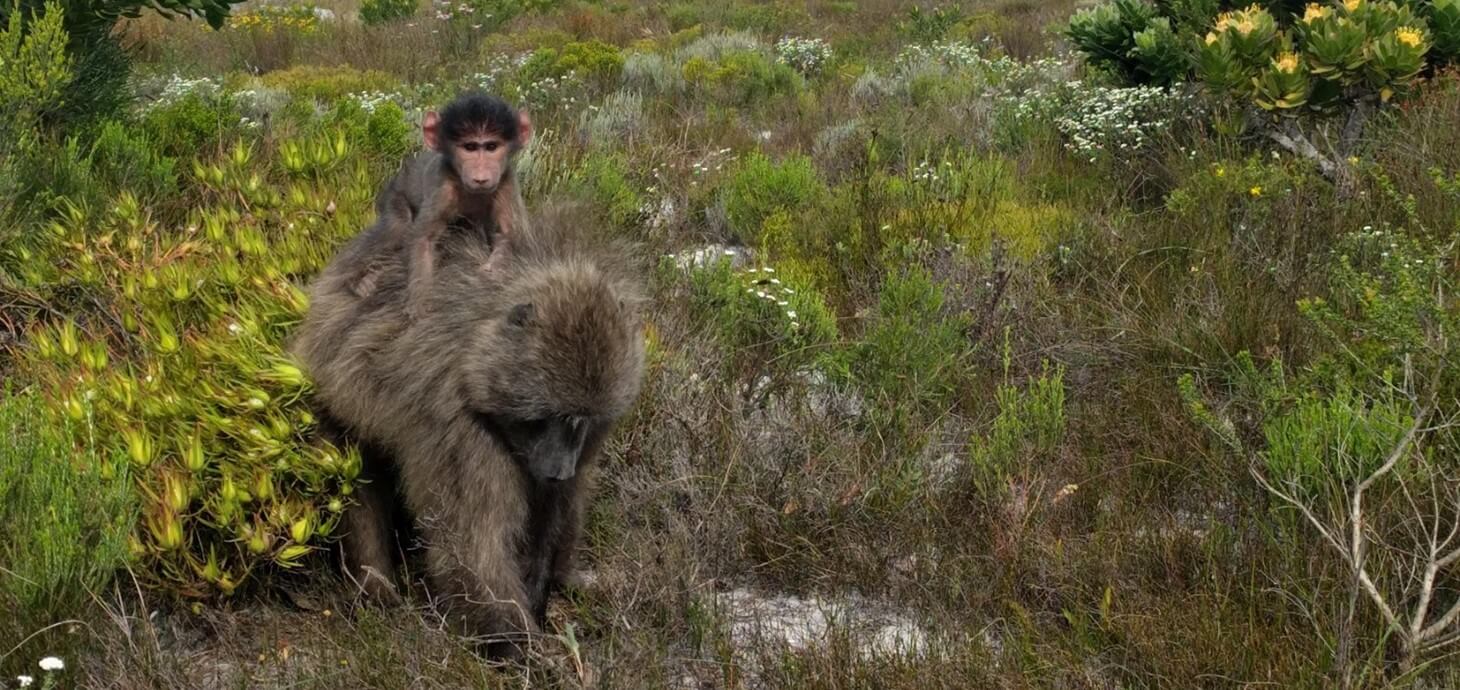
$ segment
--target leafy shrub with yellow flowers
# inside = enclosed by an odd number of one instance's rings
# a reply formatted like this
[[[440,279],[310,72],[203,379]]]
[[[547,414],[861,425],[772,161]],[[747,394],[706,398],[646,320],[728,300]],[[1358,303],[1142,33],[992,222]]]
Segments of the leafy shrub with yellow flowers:
[[[1194,76],[1216,91],[1249,99],[1265,110],[1285,113],[1304,108],[1326,110],[1367,98],[1386,102],[1410,89],[1427,65],[1441,66],[1460,59],[1460,0],[1412,3],[1389,0],[1338,0],[1328,3],[1310,3],[1300,11],[1279,13],[1257,3],[1212,15],[1193,10],[1202,3],[1162,2],[1153,5],[1141,0],[1116,0],[1075,14],[1065,32],[1091,65],[1102,68],[1127,85],[1169,85]],[[1211,2],[1212,11],[1228,4]]]
[[[254,30],[263,32],[282,31],[291,31],[301,33],[311,33],[319,28],[319,18],[310,5],[296,3],[285,5],[262,5],[244,12],[234,14],[228,21],[229,28]]]
[[[223,156],[206,155],[185,165],[194,202],[184,211],[157,218],[126,188],[101,205],[62,203],[54,219],[0,247],[0,266],[53,308],[29,327],[15,367],[45,395],[52,416],[89,421],[102,476],[128,476],[140,504],[138,525],[128,540],[137,575],[150,584],[189,598],[232,593],[256,573],[298,568],[331,536],[350,497],[360,467],[357,454],[316,440],[307,378],[286,353],[284,339],[308,308],[302,285],[326,263],[336,245],[365,225],[378,174],[341,127],[327,127],[278,141],[237,139]]]
[[[1220,91],[1251,97],[1258,106],[1268,111],[1289,112],[1306,107],[1323,110],[1372,96],[1385,103],[1410,88],[1425,65],[1432,43],[1427,22],[1408,7],[1386,0],[1348,0],[1330,5],[1310,4],[1290,29],[1281,29],[1269,11],[1258,6],[1221,14],[1203,40],[1198,56],[1199,72],[1206,83]]]

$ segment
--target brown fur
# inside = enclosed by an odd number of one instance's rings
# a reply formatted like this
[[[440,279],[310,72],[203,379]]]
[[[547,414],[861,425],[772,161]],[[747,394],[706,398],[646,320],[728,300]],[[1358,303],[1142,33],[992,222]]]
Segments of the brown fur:
[[[347,572],[371,594],[393,596],[392,492],[398,489],[426,544],[426,572],[435,592],[445,596],[453,618],[473,634],[531,633],[539,629],[550,590],[569,576],[593,466],[605,436],[636,399],[643,375],[643,344],[636,287],[619,272],[614,255],[574,247],[564,232],[541,232],[523,244],[509,263],[486,268],[489,251],[464,237],[445,258],[424,317],[414,323],[405,317],[404,266],[386,266],[376,291],[364,300],[353,297],[339,261],[327,268],[312,288],[312,307],[292,346],[315,380],[322,416],[336,426],[339,437],[351,437],[367,444],[365,473],[371,480],[346,515],[343,554]],[[576,472],[560,482],[535,479],[522,438],[502,432],[519,420],[555,419],[558,414],[583,418]],[[488,652],[509,655],[517,648],[498,642]]]

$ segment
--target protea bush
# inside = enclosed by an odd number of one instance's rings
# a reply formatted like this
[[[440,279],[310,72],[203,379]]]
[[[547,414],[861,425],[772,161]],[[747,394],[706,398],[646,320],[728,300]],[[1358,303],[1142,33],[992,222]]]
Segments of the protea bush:
[[[1426,21],[1406,7],[1386,0],[1350,0],[1332,5],[1308,4],[1302,16],[1288,29],[1280,29],[1270,12],[1258,6],[1221,14],[1203,40],[1197,58],[1199,76],[1214,89],[1248,97],[1265,110],[1291,114],[1306,106],[1322,111],[1371,97],[1385,103],[1410,88],[1424,67],[1432,43]]]
[[[199,159],[191,169],[199,199],[182,224],[156,221],[129,192],[120,192],[105,209],[69,206],[43,231],[13,251],[22,281],[47,295],[57,314],[32,328],[20,367],[48,393],[52,414],[91,419],[97,434],[86,442],[119,452],[95,457],[125,457],[142,510],[130,544],[136,574],[151,584],[185,596],[229,595],[259,570],[296,568],[331,536],[350,497],[360,467],[357,454],[318,441],[308,402],[309,380],[285,352],[284,338],[308,307],[301,285],[327,261],[337,243],[363,226],[376,178],[338,132],[321,132],[303,139],[285,139],[266,157],[240,142],[217,160]],[[104,476],[123,468],[101,467]]]

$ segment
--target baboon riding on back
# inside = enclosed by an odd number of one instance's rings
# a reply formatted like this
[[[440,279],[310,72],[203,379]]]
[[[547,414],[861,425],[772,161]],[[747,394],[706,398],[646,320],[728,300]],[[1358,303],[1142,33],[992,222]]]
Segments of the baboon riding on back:
[[[490,656],[519,654],[522,634],[540,630],[550,591],[568,577],[595,460],[606,435],[637,399],[644,366],[638,289],[619,253],[586,245],[559,217],[512,238],[513,252],[506,258],[476,233],[445,234],[432,248],[436,265],[429,284],[417,293],[410,257],[403,250],[373,257],[371,290],[356,291],[360,256],[344,251],[312,285],[311,308],[291,347],[315,380],[317,403],[332,441],[361,443],[366,479],[346,516],[342,550],[344,570],[369,594],[394,597],[394,509],[402,504],[425,544],[427,575],[434,595],[443,599],[450,617],[470,634],[486,636]]]

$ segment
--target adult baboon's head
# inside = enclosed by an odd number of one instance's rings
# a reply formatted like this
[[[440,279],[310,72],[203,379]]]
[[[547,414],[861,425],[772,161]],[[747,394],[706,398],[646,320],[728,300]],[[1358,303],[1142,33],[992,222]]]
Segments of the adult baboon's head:
[[[571,258],[523,267],[507,284],[498,303],[504,309],[477,327],[478,340],[463,364],[469,408],[476,421],[502,442],[519,464],[537,481],[560,481],[573,478],[585,449],[597,444],[619,418],[630,409],[639,392],[644,370],[644,340],[635,297],[627,287],[609,277],[590,260]]]

